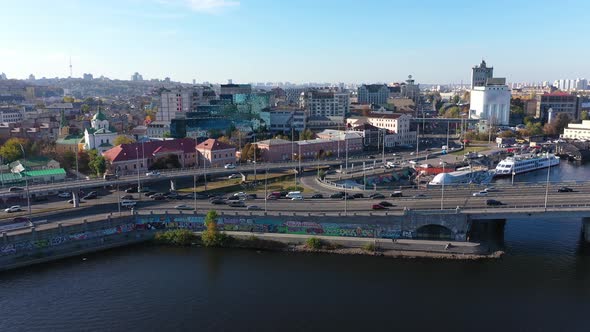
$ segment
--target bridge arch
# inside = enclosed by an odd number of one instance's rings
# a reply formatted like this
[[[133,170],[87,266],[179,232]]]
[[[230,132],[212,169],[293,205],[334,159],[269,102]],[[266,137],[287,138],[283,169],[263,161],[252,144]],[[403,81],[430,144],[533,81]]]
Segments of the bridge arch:
[[[416,229],[415,237],[416,239],[431,240],[454,240],[454,236],[452,230],[444,226],[435,224],[429,224],[420,227]]]

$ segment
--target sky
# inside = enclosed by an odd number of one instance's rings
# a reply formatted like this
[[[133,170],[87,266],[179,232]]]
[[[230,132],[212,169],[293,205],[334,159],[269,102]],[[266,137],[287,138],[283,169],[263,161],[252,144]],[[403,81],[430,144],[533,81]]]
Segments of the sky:
[[[38,77],[68,77],[71,57],[74,78],[84,73],[127,80],[136,71],[146,79],[170,77],[173,81],[224,82],[231,78],[235,82],[328,82],[363,83],[404,81],[410,73],[418,83],[468,83],[471,68],[483,59],[493,66],[495,77],[507,77],[509,82],[538,82],[581,77],[590,78],[590,0],[494,0],[490,1],[464,0],[115,0],[34,0],[22,1],[0,0],[3,15],[0,24],[0,70],[10,78],[24,79],[31,73]]]

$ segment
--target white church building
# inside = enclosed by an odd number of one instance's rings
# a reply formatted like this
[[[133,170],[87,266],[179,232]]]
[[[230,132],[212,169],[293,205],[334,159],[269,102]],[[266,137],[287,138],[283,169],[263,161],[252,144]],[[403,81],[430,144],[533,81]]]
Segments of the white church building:
[[[109,127],[109,123],[106,116],[102,112],[99,108],[99,110],[93,117],[91,121],[91,128],[85,129],[84,138],[84,150],[90,150],[95,149],[102,153],[108,150],[114,146],[113,142],[118,133],[110,131]]]

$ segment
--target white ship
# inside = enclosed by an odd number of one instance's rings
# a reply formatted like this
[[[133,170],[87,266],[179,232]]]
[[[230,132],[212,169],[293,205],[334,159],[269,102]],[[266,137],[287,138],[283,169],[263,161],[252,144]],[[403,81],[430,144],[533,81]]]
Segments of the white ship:
[[[516,155],[512,157],[508,157],[500,162],[497,166],[495,170],[497,176],[510,175],[514,172],[514,174],[519,174],[540,169],[559,165],[560,161],[559,157],[552,154],[544,153],[546,154],[530,154]]]

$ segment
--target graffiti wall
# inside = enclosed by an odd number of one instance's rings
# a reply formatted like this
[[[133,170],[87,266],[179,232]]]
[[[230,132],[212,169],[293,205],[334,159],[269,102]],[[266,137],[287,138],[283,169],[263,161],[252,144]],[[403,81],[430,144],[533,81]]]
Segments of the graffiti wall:
[[[136,229],[136,223],[128,223],[113,227],[92,231],[79,232],[77,233],[60,235],[47,239],[43,239],[32,241],[25,241],[14,243],[0,244],[0,256],[12,255],[39,249],[43,249],[51,247],[56,247],[68,243],[93,239],[116,234],[128,233]]]
[[[235,216],[237,217],[218,217],[218,229],[224,231],[232,231],[255,232],[312,235],[337,236],[348,237],[374,237],[391,238],[412,237],[411,232],[401,232],[400,225],[357,224],[345,223],[332,223],[328,222],[324,223],[292,220],[280,220],[266,217],[254,218]],[[199,231],[205,229],[203,217],[189,216],[157,216],[139,216],[137,219],[137,225],[138,229],[148,229],[185,228]]]

